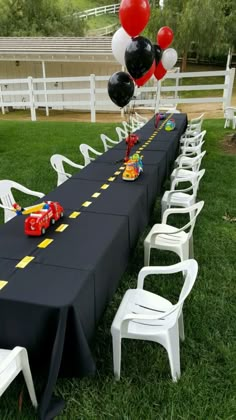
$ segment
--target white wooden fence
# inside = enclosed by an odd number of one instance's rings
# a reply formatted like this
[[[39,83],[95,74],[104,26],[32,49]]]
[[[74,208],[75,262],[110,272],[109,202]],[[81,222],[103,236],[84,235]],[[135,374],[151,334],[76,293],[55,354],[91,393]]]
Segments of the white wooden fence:
[[[29,109],[31,114],[31,120],[36,121],[36,111],[43,108],[48,116],[50,109],[71,110],[86,111],[91,113],[91,122],[96,122],[96,112],[101,111],[118,111],[119,109],[110,99],[107,92],[107,84],[110,76],[96,76],[93,74],[85,77],[37,78],[29,77],[25,79],[10,79],[0,80],[0,105],[3,115],[10,107],[14,109]],[[231,100],[235,74],[235,68],[222,71],[214,71],[183,73],[167,73],[164,82],[157,82],[154,78],[144,86],[136,89],[135,94],[135,98],[130,102],[130,106],[149,108],[157,111],[164,106],[174,106],[178,104],[189,103],[222,103],[222,109],[231,104]],[[202,91],[213,91],[216,90],[222,90],[222,96],[185,97],[181,97],[181,92]],[[185,78],[198,78],[200,77],[206,79],[206,84],[181,85],[181,81]],[[224,83],[212,84],[207,84],[207,79],[212,76],[217,77],[224,77]],[[172,85],[169,84],[172,78]]]
[[[90,16],[99,16],[105,14],[113,14],[118,13],[120,5],[119,2],[118,4],[114,4],[95,8],[86,10],[82,12],[75,12],[73,15],[79,18],[87,18]]]
[[[113,24],[109,25],[105,27],[91,30],[88,30],[87,33],[88,36],[97,36],[97,37],[101,36],[105,36],[111,34],[113,34],[119,26],[118,22]]]

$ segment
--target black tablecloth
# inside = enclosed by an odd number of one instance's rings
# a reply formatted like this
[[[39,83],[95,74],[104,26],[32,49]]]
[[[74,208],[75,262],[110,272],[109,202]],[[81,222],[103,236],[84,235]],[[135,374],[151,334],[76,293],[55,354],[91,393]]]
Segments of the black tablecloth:
[[[135,182],[124,182],[121,177],[124,169],[123,161],[126,145],[123,141],[44,197],[44,200],[59,201],[65,210],[65,217],[48,229],[44,237],[27,237],[24,233],[24,217],[16,217],[0,227],[0,280],[6,282],[5,287],[0,281],[0,348],[11,348],[18,344],[27,348],[33,373],[37,371],[44,372],[46,380],[45,388],[40,403],[39,414],[41,419],[52,418],[59,410],[61,406],[50,405],[53,389],[59,373],[69,376],[79,376],[93,374],[96,368],[91,349],[91,345],[97,324],[116,289],[138,239],[148,222],[152,207],[166,177],[169,172],[178,147],[178,141],[186,126],[187,119],[185,114],[175,114],[176,128],[171,132],[165,132],[161,121],[158,129],[154,129],[154,119],[150,120],[138,133],[140,140],[131,152],[137,151],[143,156],[144,172]],[[17,266],[23,259],[29,257],[28,263],[23,269]],[[57,230],[60,225],[65,225],[61,232]],[[46,238],[48,246],[42,247]]]

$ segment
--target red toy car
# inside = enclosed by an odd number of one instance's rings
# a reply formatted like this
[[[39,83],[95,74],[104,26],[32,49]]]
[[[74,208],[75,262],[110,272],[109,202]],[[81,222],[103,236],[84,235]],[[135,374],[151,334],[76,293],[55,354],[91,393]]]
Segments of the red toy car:
[[[58,202],[54,202],[48,201],[41,210],[30,214],[25,220],[25,234],[32,236],[40,236],[45,234],[47,228],[51,225],[55,224],[55,222],[64,216],[64,210],[62,206]]]

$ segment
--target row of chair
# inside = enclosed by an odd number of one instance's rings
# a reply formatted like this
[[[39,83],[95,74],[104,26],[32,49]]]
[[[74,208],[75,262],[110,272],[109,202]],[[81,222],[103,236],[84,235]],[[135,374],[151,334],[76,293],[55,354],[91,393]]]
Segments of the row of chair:
[[[179,341],[184,340],[183,305],[193,286],[197,276],[198,264],[193,258],[193,231],[196,220],[204,205],[204,201],[196,202],[197,191],[200,181],[205,173],[204,169],[200,170],[200,165],[205,152],[201,152],[201,148],[197,148],[198,144],[203,144],[203,139],[206,133],[201,131],[203,115],[197,120],[190,121],[186,131],[181,140],[181,158],[177,158],[175,162],[176,167],[171,174],[171,189],[165,192],[162,199],[162,220],[160,224],[154,224],[144,241],[144,267],[139,271],[137,282],[137,289],[128,289],[122,300],[112,323],[111,329],[113,348],[113,366],[115,378],[120,379],[121,361],[121,343],[123,338],[138,339],[157,342],[167,350],[173,382],[180,378],[180,350]],[[148,275],[164,275],[177,273],[183,275],[184,283],[177,302],[173,304],[163,297],[144,289],[144,281]],[[153,248],[172,251],[180,257],[181,263],[169,266],[150,266],[150,253]],[[189,214],[189,222],[180,228],[167,224],[168,217],[174,214]],[[192,186],[183,190],[176,189],[177,184],[188,181]],[[191,153],[187,150],[191,147]]]

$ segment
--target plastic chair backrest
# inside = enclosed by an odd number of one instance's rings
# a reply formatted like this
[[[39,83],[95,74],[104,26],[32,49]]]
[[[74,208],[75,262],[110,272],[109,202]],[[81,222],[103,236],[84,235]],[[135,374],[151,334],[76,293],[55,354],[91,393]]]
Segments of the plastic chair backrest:
[[[137,288],[143,288],[144,279],[148,275],[163,274],[167,274],[184,273],[184,283],[181,290],[177,303],[171,307],[171,309],[161,314],[153,315],[153,320],[160,318],[163,320],[167,320],[169,329],[173,325],[174,325],[180,314],[185,300],[190,293],[197,277],[198,269],[198,265],[196,260],[192,259],[188,259],[171,266],[156,267],[154,266],[147,267],[143,267],[140,271],[138,275]],[[148,320],[152,317],[148,316]],[[143,314],[139,317],[142,318]],[[132,315],[129,317],[132,318]]]
[[[103,154],[97,151],[93,148],[90,146],[86,144],[80,144],[80,151],[82,154],[84,158],[84,164],[85,166],[89,164],[91,161],[95,160],[95,158],[94,156],[90,156],[90,152],[91,153],[94,155],[99,156]]]
[[[31,190],[16,182],[11,180],[0,180],[0,199],[4,207],[5,206],[11,208],[15,202],[14,195],[13,197],[12,189],[15,189],[20,191],[26,194],[36,196],[40,198],[44,197],[44,193],[39,192]],[[16,216],[16,213],[7,208],[4,208],[4,221],[5,223],[11,219]]]
[[[77,164],[66,157],[60,154],[55,154],[51,156],[50,161],[51,164],[53,168],[57,173],[58,177],[57,182],[57,186],[61,185],[64,182],[71,177],[71,174],[67,172],[65,172],[64,165],[64,163],[79,169],[83,169],[83,166],[78,164]]]
[[[189,207],[181,208],[172,208],[165,210],[163,214],[162,221],[163,224],[167,224],[167,219],[170,214],[184,214],[188,213],[189,215],[190,221],[185,225],[179,229],[178,228],[179,233],[181,231],[185,231],[188,229],[190,230],[186,233],[188,234],[188,239],[191,237],[195,226],[196,220],[204,205],[204,201],[200,201]]]
[[[8,387],[18,374],[22,371],[23,373],[28,390],[32,403],[35,408],[38,406],[32,377],[29,364],[27,350],[23,347],[16,347],[11,350],[0,349],[0,397]]]
[[[192,195],[196,198],[198,189],[199,187],[200,180],[201,180],[205,173],[205,169],[203,169],[198,172],[197,172],[195,177],[193,177],[190,179],[185,178],[181,179],[181,182],[187,182],[191,183],[192,187],[192,191],[193,191]],[[172,182],[171,186],[171,190],[175,190],[175,188],[178,184],[179,186],[179,179],[174,179]],[[176,191],[178,191],[177,189]]]
[[[104,151],[106,152],[109,148],[115,147],[113,146],[117,144],[121,141],[119,139],[116,141],[111,139],[111,138],[104,134],[101,134],[100,137],[104,147]]]
[[[194,124],[196,124],[202,121],[205,114],[206,113],[202,113],[199,117],[192,118],[189,122],[189,125]]]
[[[125,129],[120,127],[116,127],[116,131],[119,139],[119,141],[121,141],[127,138],[128,134],[126,130]]]

